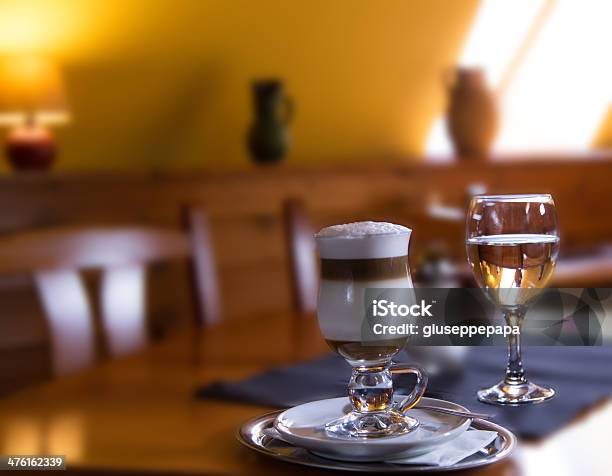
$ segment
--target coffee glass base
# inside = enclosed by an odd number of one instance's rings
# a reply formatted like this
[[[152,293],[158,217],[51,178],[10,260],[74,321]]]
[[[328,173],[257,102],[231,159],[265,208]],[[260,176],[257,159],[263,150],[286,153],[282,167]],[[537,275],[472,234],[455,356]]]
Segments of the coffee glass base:
[[[478,400],[485,403],[497,405],[514,405],[533,404],[542,402],[552,398],[555,394],[555,390],[551,388],[535,384],[528,381],[511,382],[504,380],[491,387],[482,389],[477,392]]]
[[[414,430],[419,426],[419,421],[408,416],[393,412],[383,412],[362,414],[355,412],[351,412],[343,417],[332,421],[325,425],[325,429],[327,433],[333,436],[341,438],[375,438],[382,437],[397,436],[408,433]]]

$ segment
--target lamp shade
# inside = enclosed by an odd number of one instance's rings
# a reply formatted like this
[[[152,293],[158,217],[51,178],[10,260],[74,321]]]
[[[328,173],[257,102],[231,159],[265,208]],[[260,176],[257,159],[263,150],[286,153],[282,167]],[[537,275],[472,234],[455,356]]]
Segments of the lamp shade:
[[[57,64],[47,57],[30,55],[14,56],[0,58],[0,125],[18,125],[30,122],[38,124],[60,124],[68,122],[70,118],[67,105],[63,77]]]

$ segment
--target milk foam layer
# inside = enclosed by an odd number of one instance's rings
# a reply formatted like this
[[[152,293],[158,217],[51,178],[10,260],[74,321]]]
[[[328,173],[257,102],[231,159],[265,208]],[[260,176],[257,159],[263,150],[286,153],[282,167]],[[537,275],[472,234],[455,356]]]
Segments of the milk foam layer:
[[[315,235],[318,237],[333,237],[356,238],[372,235],[379,235],[394,234],[411,233],[410,229],[401,225],[384,222],[364,221],[330,226],[322,229]]]
[[[407,255],[411,229],[397,224],[382,222],[365,221],[332,226],[324,228],[315,235],[320,256],[324,259],[368,259],[387,258]]]

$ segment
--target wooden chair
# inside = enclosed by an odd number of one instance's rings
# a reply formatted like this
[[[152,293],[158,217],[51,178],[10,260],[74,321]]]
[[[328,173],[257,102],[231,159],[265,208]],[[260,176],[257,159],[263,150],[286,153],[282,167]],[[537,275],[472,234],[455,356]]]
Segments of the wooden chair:
[[[95,326],[91,305],[79,270],[101,269],[100,308],[101,327],[109,354],[114,357],[138,350],[146,344],[145,299],[145,268],[148,263],[189,258],[192,275],[191,279],[199,324],[208,324],[220,320],[220,309],[216,274],[206,218],[203,212],[194,208],[185,209],[186,232],[175,230],[145,227],[81,227],[57,228],[16,233],[0,237],[0,274],[32,273],[47,320],[51,339],[54,375],[62,375],[83,369],[96,361]]]
[[[298,313],[304,315],[310,315],[316,311],[318,286],[318,267],[314,237],[314,230],[309,220],[302,202],[296,199],[286,199],[283,204],[283,217],[291,283],[294,310]]]

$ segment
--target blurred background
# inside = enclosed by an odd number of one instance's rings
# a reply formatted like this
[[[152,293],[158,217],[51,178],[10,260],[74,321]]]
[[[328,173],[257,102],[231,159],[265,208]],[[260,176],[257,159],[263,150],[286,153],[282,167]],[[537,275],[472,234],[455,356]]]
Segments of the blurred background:
[[[86,310],[77,315],[91,320],[101,360],[114,354],[102,335],[109,321],[104,307],[142,301],[126,312],[138,319],[145,314],[144,333],[155,341],[201,316],[204,324],[261,318],[274,313],[311,311],[317,280],[310,232],[326,225],[367,219],[397,222],[412,227],[411,266],[417,282],[449,286],[471,285],[465,269],[464,210],[470,196],[477,193],[553,193],[561,222],[561,256],[553,286],[605,286],[612,283],[612,225],[609,219],[612,169],[612,63],[608,59],[610,5],[605,2],[464,0],[350,0],[294,2],[275,0],[120,0],[1,0],[0,5],[0,121],[5,157],[0,163],[0,382],[0,394],[8,394],[55,374],[51,353],[58,322],[74,327],[74,315],[51,302],[50,294]],[[142,270],[118,283],[123,295],[108,301],[110,267],[146,261]],[[66,281],[44,281],[47,270],[79,270]],[[138,233],[154,229],[166,233],[161,239]],[[69,288],[81,297],[69,301]]]

